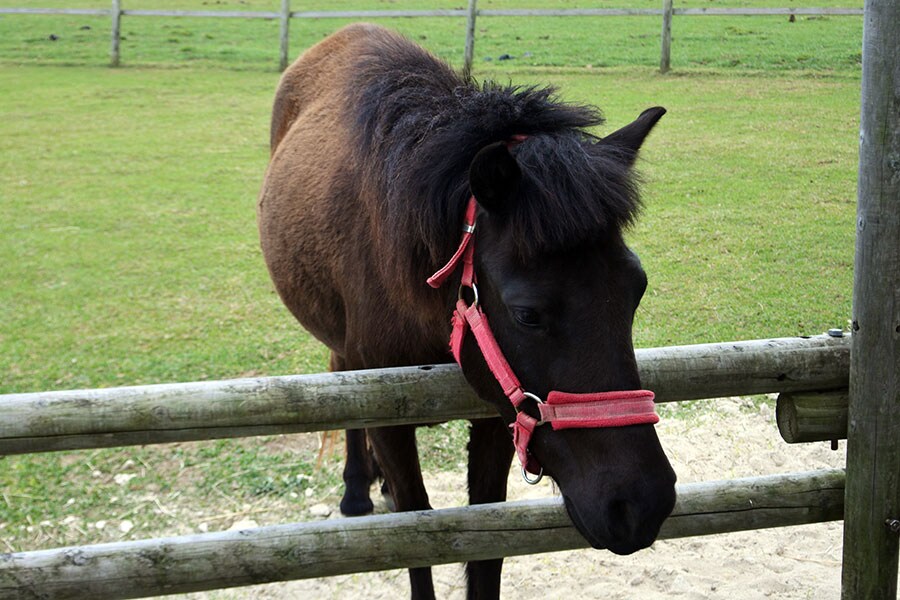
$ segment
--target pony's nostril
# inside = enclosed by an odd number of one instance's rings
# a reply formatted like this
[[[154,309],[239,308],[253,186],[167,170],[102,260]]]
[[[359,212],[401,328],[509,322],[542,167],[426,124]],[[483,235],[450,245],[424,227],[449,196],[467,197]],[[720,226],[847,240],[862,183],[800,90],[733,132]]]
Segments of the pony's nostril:
[[[613,539],[623,541],[630,540],[635,533],[640,521],[637,508],[633,503],[623,499],[615,499],[610,501],[607,507],[607,520],[609,532]]]

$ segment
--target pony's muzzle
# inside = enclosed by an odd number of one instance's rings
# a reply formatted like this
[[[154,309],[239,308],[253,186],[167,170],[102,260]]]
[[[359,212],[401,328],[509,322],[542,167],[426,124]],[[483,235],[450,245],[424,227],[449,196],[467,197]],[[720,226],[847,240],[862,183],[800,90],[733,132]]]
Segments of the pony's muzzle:
[[[640,490],[620,490],[601,502],[593,509],[589,507],[579,507],[578,503],[564,495],[566,509],[576,528],[595,549],[607,549],[616,554],[627,555],[648,547],[656,540],[663,522],[670,515],[675,503],[674,472],[670,475],[661,476],[657,482],[648,485],[645,481]]]
[[[646,514],[646,511],[642,511],[639,503],[622,499],[614,499],[608,503],[606,520],[609,533],[608,549],[617,554],[626,555],[648,547],[654,542],[657,537],[664,518],[659,520],[658,514]]]

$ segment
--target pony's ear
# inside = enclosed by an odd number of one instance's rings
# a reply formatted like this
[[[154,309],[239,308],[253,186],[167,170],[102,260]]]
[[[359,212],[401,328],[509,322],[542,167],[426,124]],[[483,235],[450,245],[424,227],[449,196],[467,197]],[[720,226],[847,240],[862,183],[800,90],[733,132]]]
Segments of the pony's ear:
[[[503,213],[507,211],[517,189],[521,176],[521,171],[516,161],[509,151],[507,144],[503,142],[497,142],[489,145],[478,152],[472,161],[469,170],[469,181],[471,191],[479,204],[489,212]]]
[[[612,145],[620,149],[629,165],[634,163],[641,145],[654,126],[667,111],[661,107],[655,107],[643,111],[635,121],[612,133],[603,138],[598,143]]]

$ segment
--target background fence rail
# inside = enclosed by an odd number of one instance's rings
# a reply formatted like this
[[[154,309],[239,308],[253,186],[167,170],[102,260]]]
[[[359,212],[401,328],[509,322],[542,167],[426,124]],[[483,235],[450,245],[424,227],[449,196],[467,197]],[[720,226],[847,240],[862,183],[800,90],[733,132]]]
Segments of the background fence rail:
[[[614,16],[662,16],[660,71],[667,72],[670,68],[671,44],[671,25],[673,16],[764,16],[768,15],[831,16],[863,15],[863,8],[807,7],[785,8],[674,8],[672,0],[664,0],[662,9],[592,8],[549,9],[477,9],[477,0],[469,0],[468,9],[399,10],[292,11],[290,0],[282,0],[282,9],[278,12],[253,11],[163,10],[133,9],[122,8],[120,0],[112,0],[111,9],[11,8],[0,8],[0,14],[63,15],[110,15],[112,23],[110,66],[120,65],[120,29],[118,24],[122,16],[268,19],[281,21],[279,63],[282,70],[287,66],[290,54],[288,32],[290,19],[364,19],[432,17],[465,17],[469,20],[466,31],[464,72],[469,73],[472,67],[474,40],[476,33],[475,22],[478,17],[591,17]]]

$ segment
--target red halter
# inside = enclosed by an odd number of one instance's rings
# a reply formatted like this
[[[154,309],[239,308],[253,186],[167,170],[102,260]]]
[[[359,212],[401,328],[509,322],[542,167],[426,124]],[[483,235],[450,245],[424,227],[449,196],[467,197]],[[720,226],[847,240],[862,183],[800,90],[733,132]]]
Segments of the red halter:
[[[447,264],[426,281],[433,288],[439,288],[455,270],[462,260],[463,266],[459,297],[452,319],[453,328],[450,339],[450,347],[456,362],[460,364],[460,352],[466,332],[470,329],[489,368],[517,412],[516,420],[511,425],[516,451],[523,468],[523,476],[528,483],[536,483],[541,479],[543,471],[535,457],[528,452],[528,444],[536,426],[549,422],[553,429],[611,427],[641,424],[654,424],[660,421],[654,410],[654,393],[647,390],[616,391],[582,394],[551,391],[545,403],[535,395],[525,392],[504,356],[490,328],[486,317],[479,304],[473,263],[476,199],[472,196],[467,205],[461,242],[457,250]],[[519,408],[527,397],[536,400],[540,413],[540,421]],[[474,299],[471,305],[467,305],[463,297],[463,288],[471,288]],[[536,479],[529,479],[526,472],[537,475]]]

